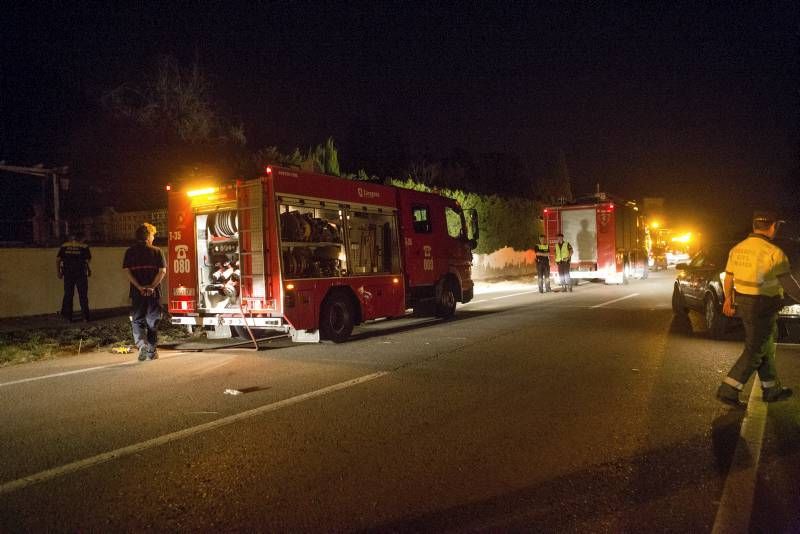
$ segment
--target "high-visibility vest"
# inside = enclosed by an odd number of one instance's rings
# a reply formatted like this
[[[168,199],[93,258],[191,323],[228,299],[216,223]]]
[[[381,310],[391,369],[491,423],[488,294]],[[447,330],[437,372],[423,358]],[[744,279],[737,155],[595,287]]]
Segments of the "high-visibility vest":
[[[725,271],[733,275],[734,287],[737,292],[748,295],[783,296],[783,289],[777,277],[789,272],[789,263],[788,259],[782,250],[771,242],[767,237],[759,234],[752,233],[744,240],[736,245],[731,249]]]
[[[538,253],[547,253],[547,256],[541,256],[537,254],[536,257],[537,262],[542,263],[549,263],[549,246],[546,244],[535,244],[535,251]]]
[[[570,246],[566,241],[560,244],[555,242],[555,262],[569,261],[571,255],[570,250]]]

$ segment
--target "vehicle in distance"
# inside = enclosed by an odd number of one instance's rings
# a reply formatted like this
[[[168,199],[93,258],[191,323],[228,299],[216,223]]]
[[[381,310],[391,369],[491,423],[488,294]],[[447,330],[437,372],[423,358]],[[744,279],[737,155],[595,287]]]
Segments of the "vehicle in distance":
[[[672,298],[672,310],[677,315],[686,315],[690,309],[701,313],[710,336],[715,339],[721,338],[738,319],[726,317],[722,312],[722,304],[724,300],[723,285],[728,253],[737,242],[721,242],[704,246],[695,253],[688,262],[676,265],[676,276]],[[795,339],[800,321],[800,305],[787,297],[778,315],[779,331],[779,338],[784,339],[788,337]],[[784,246],[791,261],[795,251],[789,250]]]

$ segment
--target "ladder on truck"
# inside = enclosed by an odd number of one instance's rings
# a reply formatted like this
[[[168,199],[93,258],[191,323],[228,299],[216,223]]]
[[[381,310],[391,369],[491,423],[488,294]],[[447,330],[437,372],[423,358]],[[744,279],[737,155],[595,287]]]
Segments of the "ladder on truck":
[[[254,344],[254,348],[258,350],[257,340],[248,322],[248,318],[253,318],[252,310],[264,308],[270,296],[267,282],[268,276],[265,260],[264,218],[263,201],[263,186],[260,180],[251,180],[237,186],[237,204],[239,239],[240,269],[240,290],[239,311],[243,320],[245,328]]]

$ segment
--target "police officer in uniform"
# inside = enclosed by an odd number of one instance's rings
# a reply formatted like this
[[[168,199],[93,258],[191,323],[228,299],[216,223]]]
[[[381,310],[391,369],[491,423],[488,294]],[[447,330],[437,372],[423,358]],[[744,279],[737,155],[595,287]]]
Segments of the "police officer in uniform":
[[[74,292],[77,286],[80,305],[84,320],[88,322],[90,318],[88,299],[88,278],[91,274],[89,263],[91,259],[91,253],[88,245],[83,241],[83,235],[71,233],[59,249],[56,260],[58,277],[64,281],[64,292],[61,310],[61,316],[68,321],[72,320]]]
[[[782,250],[772,243],[779,221],[773,212],[757,211],[753,217],[753,232],[731,249],[725,271],[723,313],[728,317],[739,316],[745,327],[745,345],[742,353],[718,389],[717,398],[723,402],[739,407],[745,406],[738,396],[753,373],[757,371],[762,387],[762,397],[765,402],[772,402],[788,398],[792,395],[792,390],[781,386],[775,364],[775,357],[777,330],[776,315],[782,304],[783,289],[778,278],[786,275],[790,270],[788,259]]]
[[[139,361],[152,360],[158,358],[156,347],[158,332],[158,323],[161,319],[160,284],[166,274],[165,259],[160,249],[152,245],[156,231],[155,225],[144,223],[136,229],[136,244],[127,249],[123,261],[123,267],[130,281],[131,317],[134,343],[139,347]]]
[[[539,293],[551,292],[549,256],[549,247],[546,242],[546,237],[543,235],[539,235],[539,243],[535,245],[536,261],[538,283]]]
[[[573,253],[573,249],[570,243],[564,241],[563,234],[557,234],[558,242],[554,245],[555,251],[555,260],[558,266],[560,284],[563,292],[567,291],[572,292],[572,285],[570,275],[570,269],[571,257]]]

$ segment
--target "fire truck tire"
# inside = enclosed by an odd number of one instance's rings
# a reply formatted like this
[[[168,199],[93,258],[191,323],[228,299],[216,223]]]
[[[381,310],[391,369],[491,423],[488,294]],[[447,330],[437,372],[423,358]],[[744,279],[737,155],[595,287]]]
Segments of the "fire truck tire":
[[[439,297],[436,303],[436,316],[439,317],[446,318],[450,317],[455,313],[456,305],[456,294],[453,281],[452,280],[444,280]]]
[[[354,326],[354,313],[350,300],[347,296],[340,293],[333,293],[327,297],[323,303],[320,314],[320,332],[323,338],[338,343],[344,342],[349,338]]]

